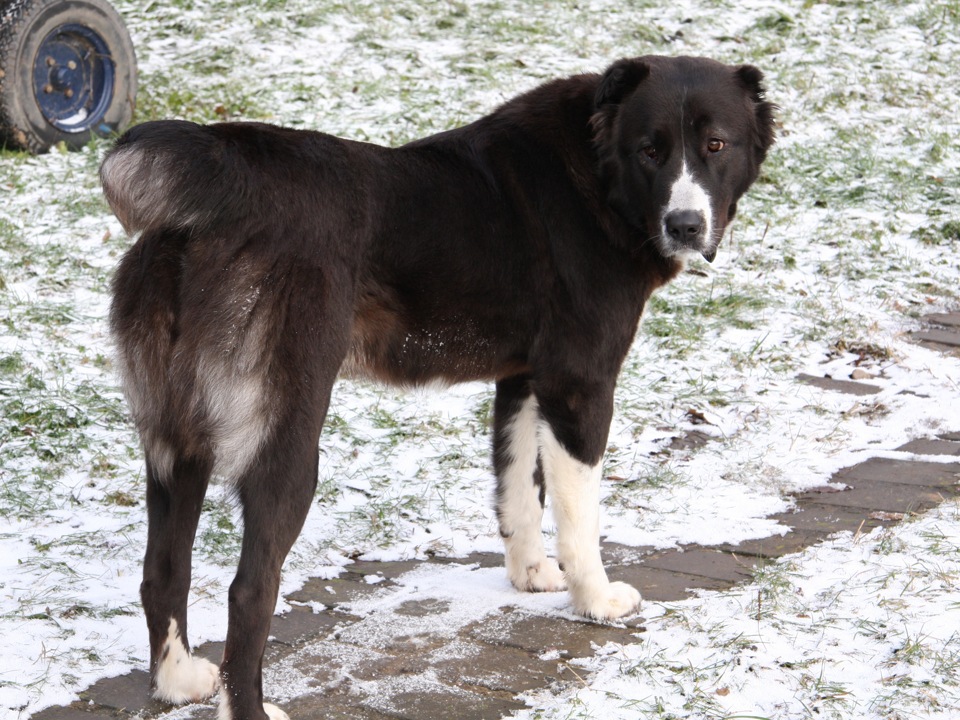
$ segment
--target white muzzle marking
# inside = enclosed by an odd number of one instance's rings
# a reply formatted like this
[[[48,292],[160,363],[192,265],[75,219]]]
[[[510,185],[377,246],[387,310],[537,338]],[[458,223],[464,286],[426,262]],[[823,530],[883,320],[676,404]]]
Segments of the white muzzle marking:
[[[660,251],[666,258],[678,255],[699,254],[706,255],[713,252],[713,216],[710,197],[706,190],[695,180],[684,160],[680,175],[672,185],[668,202],[661,215]],[[679,240],[673,237],[668,228],[668,216],[678,213],[691,213],[699,217],[702,226],[695,243],[684,242],[685,238]]]

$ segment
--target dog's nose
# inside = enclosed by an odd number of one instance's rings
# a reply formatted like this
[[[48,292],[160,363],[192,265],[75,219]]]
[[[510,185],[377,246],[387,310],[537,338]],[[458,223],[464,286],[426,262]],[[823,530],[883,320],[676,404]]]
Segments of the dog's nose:
[[[678,210],[668,213],[664,219],[665,230],[672,239],[678,242],[689,243],[699,238],[703,228],[703,217],[701,213],[691,210]]]

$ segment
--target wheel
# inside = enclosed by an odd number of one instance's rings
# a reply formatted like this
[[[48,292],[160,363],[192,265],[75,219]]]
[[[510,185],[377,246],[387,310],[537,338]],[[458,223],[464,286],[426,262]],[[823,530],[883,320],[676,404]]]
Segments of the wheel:
[[[107,136],[121,131],[132,120],[137,86],[136,60],[132,44],[121,17],[105,0],[0,0],[0,139],[8,146],[41,153],[60,141],[74,150],[86,144],[92,135]]]

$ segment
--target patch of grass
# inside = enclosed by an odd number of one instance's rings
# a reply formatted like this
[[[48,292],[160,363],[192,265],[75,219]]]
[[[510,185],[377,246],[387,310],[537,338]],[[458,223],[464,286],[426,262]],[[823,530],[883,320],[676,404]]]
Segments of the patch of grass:
[[[256,93],[237,82],[223,81],[212,81],[195,88],[181,86],[176,79],[159,74],[146,80],[143,91],[138,94],[135,122],[174,118],[185,119],[201,123],[206,123],[229,120],[266,120],[272,117],[270,111],[261,104]]]
[[[935,245],[960,243],[960,220],[950,220],[937,227],[923,227],[916,230],[911,234],[912,237],[922,243],[929,245]]]
[[[751,292],[746,288],[735,288],[724,281],[714,282],[703,287],[698,286],[682,294],[678,292],[654,294],[648,302],[641,328],[641,334],[659,339],[659,347],[683,356],[684,352],[700,345],[711,332],[718,333],[727,328],[752,329],[763,319],[763,310],[769,306],[769,299]]]
[[[890,347],[869,341],[864,341],[848,338],[839,338],[829,346],[828,358],[840,357],[847,354],[855,355],[854,365],[860,365],[881,364],[893,361],[895,357]]]
[[[242,540],[242,528],[238,528],[235,521],[236,511],[235,505],[230,498],[217,493],[208,493],[203,503],[200,525],[198,529],[196,548],[211,561],[222,566],[234,566],[239,556]]]

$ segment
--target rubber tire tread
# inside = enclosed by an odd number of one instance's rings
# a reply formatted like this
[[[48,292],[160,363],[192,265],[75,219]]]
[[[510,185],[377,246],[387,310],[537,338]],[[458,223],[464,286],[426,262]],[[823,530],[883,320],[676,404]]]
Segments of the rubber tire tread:
[[[39,25],[47,25],[48,29],[67,22],[80,24],[97,32],[109,47],[115,66],[114,96],[99,124],[107,125],[113,133],[119,133],[130,124],[134,112],[137,83],[136,57],[131,40],[122,19],[114,8],[104,0],[0,0],[0,146],[40,153],[62,141],[71,149],[78,149],[87,143],[94,134],[104,135],[92,127],[76,133],[66,133],[46,121],[35,104],[32,93],[32,58],[23,58],[25,46],[40,29]],[[50,18],[57,18],[55,23],[46,22]]]

